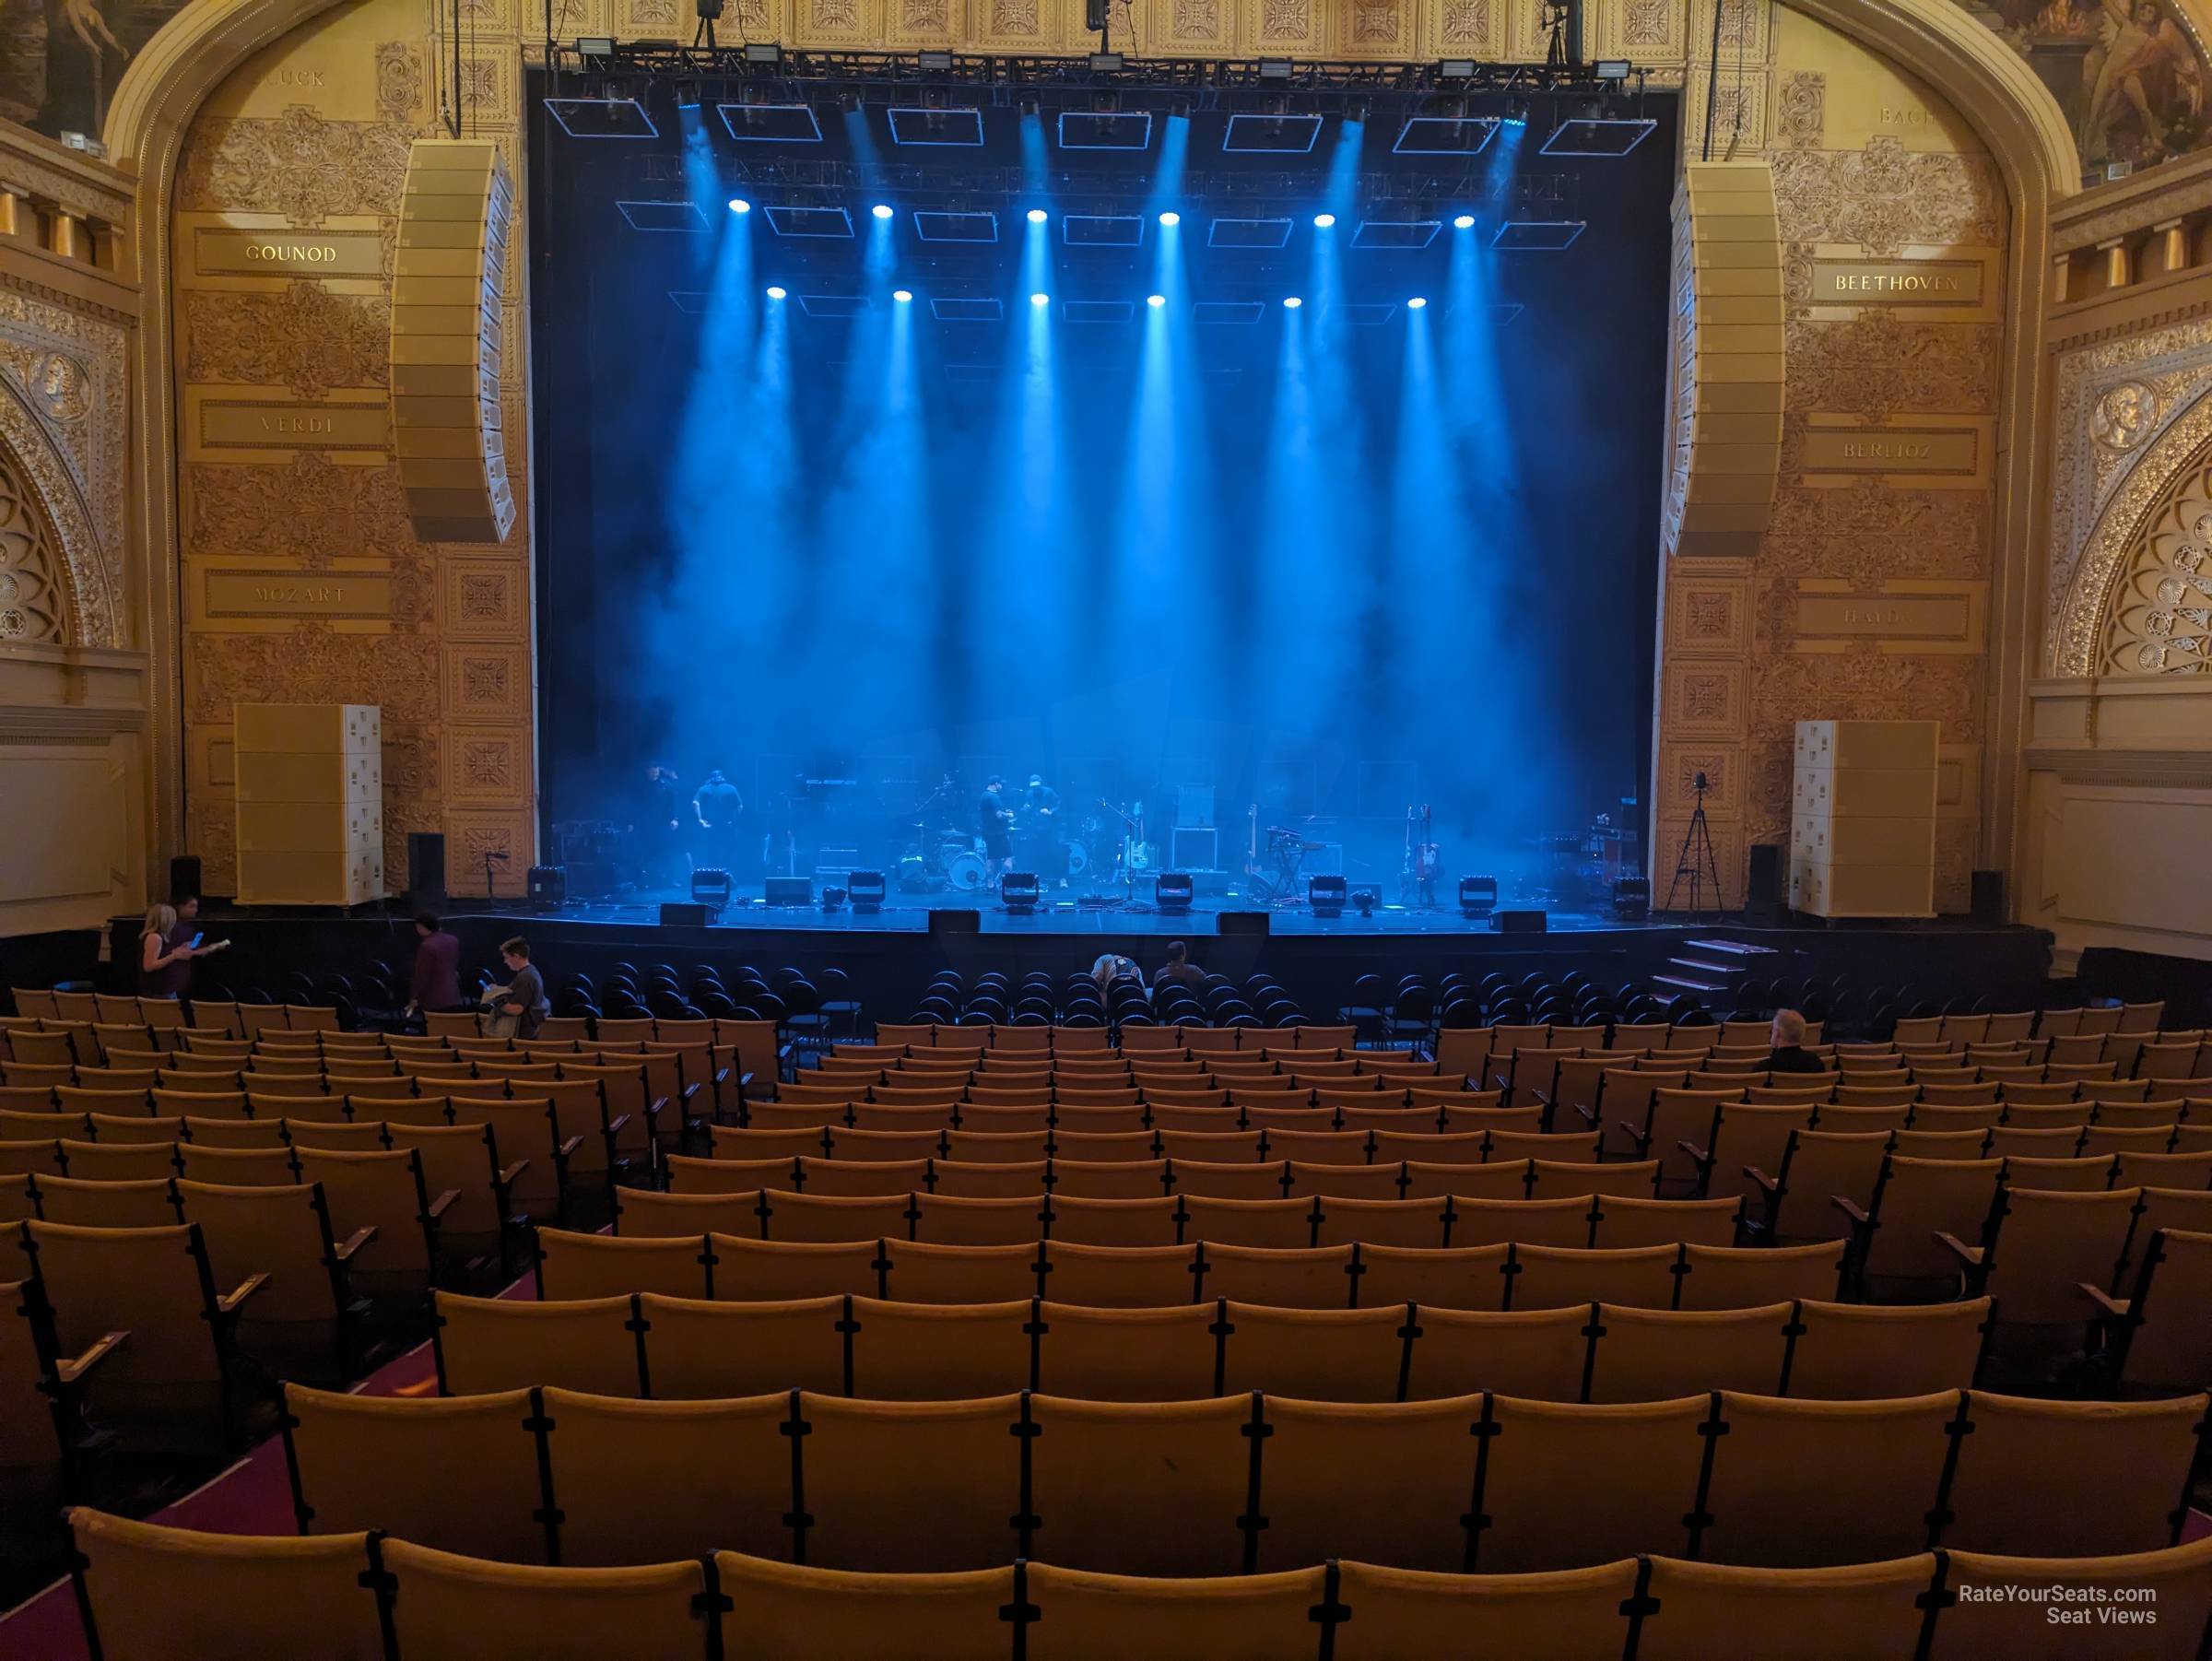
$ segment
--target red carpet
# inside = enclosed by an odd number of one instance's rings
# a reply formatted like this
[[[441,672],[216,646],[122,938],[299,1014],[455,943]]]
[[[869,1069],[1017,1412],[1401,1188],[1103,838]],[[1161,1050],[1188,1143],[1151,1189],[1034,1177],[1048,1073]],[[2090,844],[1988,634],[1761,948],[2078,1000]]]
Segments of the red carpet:
[[[156,1522],[211,1532],[240,1534],[289,1535],[298,1531],[281,1438],[271,1438],[204,1486],[152,1516]],[[63,1579],[0,1618],[0,1661],[89,1661],[73,1588]],[[358,1393],[375,1396],[434,1395],[436,1375],[430,1347],[427,1342],[380,1368],[358,1387]],[[535,1273],[526,1275],[500,1295],[510,1298],[535,1298]]]

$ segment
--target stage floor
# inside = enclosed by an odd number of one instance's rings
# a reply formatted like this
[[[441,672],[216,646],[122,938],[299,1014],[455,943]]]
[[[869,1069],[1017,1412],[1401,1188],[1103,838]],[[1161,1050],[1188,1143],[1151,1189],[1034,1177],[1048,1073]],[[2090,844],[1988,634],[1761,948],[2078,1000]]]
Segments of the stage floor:
[[[1034,912],[1012,913],[987,893],[890,894],[879,913],[856,913],[848,902],[830,912],[813,906],[768,905],[759,885],[752,885],[709,920],[712,929],[900,933],[926,933],[932,911],[975,909],[983,933],[1021,935],[1142,936],[1214,935],[1218,913],[1267,912],[1269,934],[1279,936],[1486,935],[1497,932],[1491,920],[1466,917],[1452,907],[1420,908],[1383,902],[1364,917],[1349,906],[1338,918],[1319,918],[1304,901],[1273,905],[1232,892],[1196,898],[1185,913],[1162,912],[1154,902],[1083,895],[1074,889],[1047,891]],[[689,893],[672,889],[633,891],[616,901],[571,901],[558,907],[533,909],[508,902],[490,904],[454,896],[453,909],[630,926],[658,925],[661,902],[689,902]],[[1506,903],[1547,911],[1547,928],[1556,934],[1690,924],[1688,915],[1628,925],[1600,911],[1550,909],[1535,900]]]

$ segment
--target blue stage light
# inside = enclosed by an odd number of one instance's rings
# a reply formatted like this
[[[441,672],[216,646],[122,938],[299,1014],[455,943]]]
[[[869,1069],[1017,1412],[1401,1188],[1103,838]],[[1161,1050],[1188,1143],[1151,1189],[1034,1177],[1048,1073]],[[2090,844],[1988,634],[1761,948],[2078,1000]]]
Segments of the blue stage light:
[[[1049,304],[1049,296],[1041,290],[1031,294],[1030,298],[1030,304],[1034,307],[1042,307]]]
[[[873,216],[878,219],[890,219],[893,216],[894,210],[888,204],[876,204],[872,209]]]
[[[1180,223],[1180,213],[1171,210],[1163,212],[1159,215],[1159,223],[1164,227],[1173,227]]]
[[[909,289],[900,289],[893,291],[892,298],[896,302],[904,303],[911,302],[912,295]]]
[[[740,197],[735,197],[730,199],[727,205],[730,211],[735,214],[742,215],[750,213],[752,206],[749,201]]]
[[[773,300],[781,300],[786,298],[787,289],[781,286],[771,286],[766,290],[768,298]]]
[[[1314,227],[1321,229],[1328,229],[1334,227],[1336,221],[1335,214],[1324,212],[1316,215],[1313,220]]]
[[[1285,298],[1282,303],[1286,309],[1296,310],[1302,306],[1302,300],[1298,296],[1293,295]]]
[[[1409,310],[1420,310],[1425,308],[1429,301],[1423,297],[1417,296],[1408,300],[1406,303]]]
[[[1147,297],[1147,305],[1155,309],[1164,307],[1166,302],[1164,295],[1153,294]]]
[[[1027,218],[1028,221],[1032,224],[1044,224],[1048,218],[1047,211],[1041,208],[1033,208],[1028,211]]]
[[[1463,213],[1453,218],[1453,224],[1455,229],[1464,230],[1472,229],[1476,223],[1474,216]]]

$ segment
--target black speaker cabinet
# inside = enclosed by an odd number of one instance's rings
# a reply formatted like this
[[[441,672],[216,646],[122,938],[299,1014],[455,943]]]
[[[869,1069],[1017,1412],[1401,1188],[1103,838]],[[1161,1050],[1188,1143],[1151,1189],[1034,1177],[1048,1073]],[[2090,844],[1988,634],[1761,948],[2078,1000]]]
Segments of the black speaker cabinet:
[[[1270,932],[1270,914],[1265,912],[1224,912],[1217,913],[1217,932],[1221,937],[1267,937]]]
[[[973,909],[933,909],[928,913],[928,930],[931,935],[978,934],[981,926],[981,911]]]
[[[771,877],[765,880],[765,904],[773,907],[807,907],[815,903],[812,878],[781,878]]]
[[[172,857],[170,863],[170,901],[174,904],[202,893],[202,860],[197,854],[184,854]]]
[[[2006,922],[2004,873],[1993,870],[1976,870],[1971,873],[1971,918],[1975,925],[1983,926],[2000,926]]]
[[[443,906],[446,898],[445,840],[441,832],[411,832],[407,837],[408,894],[416,906],[435,910]]]
[[[1747,849],[1747,870],[1744,913],[1746,925],[1777,927],[1781,921],[1784,876],[1783,851],[1778,844],[1755,843]]]
[[[703,903],[663,901],[659,908],[659,923],[665,926],[705,927],[709,921],[709,907]]]
[[[1547,933],[1547,913],[1542,910],[1500,910],[1494,913],[1498,931],[1503,933]]]

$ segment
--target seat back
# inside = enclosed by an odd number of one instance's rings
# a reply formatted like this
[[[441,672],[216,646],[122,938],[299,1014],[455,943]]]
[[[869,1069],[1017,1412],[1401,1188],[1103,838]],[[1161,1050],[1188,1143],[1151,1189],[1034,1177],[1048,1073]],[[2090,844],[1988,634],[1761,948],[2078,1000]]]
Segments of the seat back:
[[[294,1149],[301,1182],[322,1184],[334,1234],[344,1239],[365,1226],[375,1227],[376,1236],[354,1255],[352,1275],[365,1290],[401,1293],[427,1289],[430,1269],[428,1207],[419,1158],[414,1150],[353,1151],[310,1146]]]
[[[214,1283],[199,1230],[188,1224],[111,1230],[35,1220],[25,1224],[39,1292],[52,1314],[56,1342],[62,1354],[79,1355],[108,1332],[126,1331],[131,1337],[89,1376],[88,1406],[98,1418],[166,1442],[172,1432],[193,1441],[206,1440],[222,1426],[224,1373]]]

